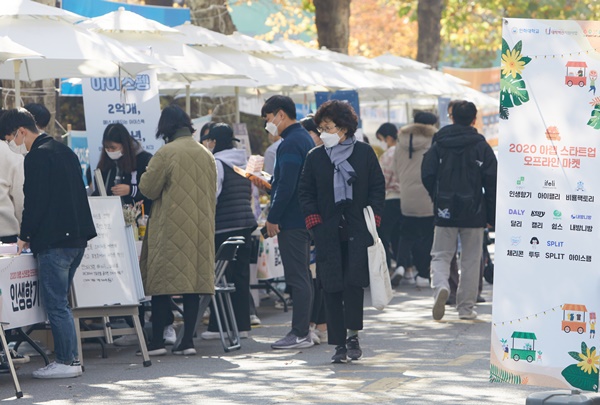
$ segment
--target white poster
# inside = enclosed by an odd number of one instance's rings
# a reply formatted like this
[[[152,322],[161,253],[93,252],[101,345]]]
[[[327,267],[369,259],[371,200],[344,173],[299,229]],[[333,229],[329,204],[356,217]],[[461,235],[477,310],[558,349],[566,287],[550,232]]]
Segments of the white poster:
[[[11,329],[36,324],[47,320],[45,309],[41,302],[40,289],[38,278],[37,264],[32,254],[24,254],[19,256],[14,256],[0,257],[0,322],[8,322],[6,329]]]
[[[600,64],[600,22],[504,19],[503,33],[498,188],[497,193],[496,244],[490,381],[598,391],[600,336],[596,335],[597,314],[600,310],[600,252],[598,245],[600,228],[598,204],[600,185],[597,154],[600,149],[600,94],[596,94],[596,82]]]
[[[89,241],[82,261],[73,279],[73,285],[76,307],[89,307],[111,305],[134,305],[139,303],[140,299],[144,297],[136,248],[132,232],[130,227],[126,228],[122,211],[120,197],[89,197],[89,203],[98,236]]]
[[[93,172],[97,166],[102,148],[102,137],[106,126],[112,123],[121,123],[128,129],[132,136],[142,144],[145,150],[153,154],[163,145],[162,141],[157,140],[155,136],[160,113],[160,108],[157,77],[155,71],[147,71],[137,75],[135,79],[130,77],[96,78],[82,79],[82,86],[89,153],[89,162]]]

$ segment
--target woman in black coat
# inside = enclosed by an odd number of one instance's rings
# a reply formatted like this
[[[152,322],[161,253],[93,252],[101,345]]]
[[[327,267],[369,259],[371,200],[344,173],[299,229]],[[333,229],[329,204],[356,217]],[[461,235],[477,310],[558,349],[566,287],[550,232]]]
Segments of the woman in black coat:
[[[332,99],[321,106],[314,117],[324,144],[311,150],[307,156],[299,186],[299,198],[308,229],[312,230],[316,248],[317,278],[323,287],[328,331],[328,343],[337,346],[332,362],[337,363],[360,358],[362,354],[358,339],[358,331],[363,329],[363,305],[364,289],[369,283],[367,247],[373,245],[373,240],[367,228],[362,209],[370,205],[374,211],[378,227],[383,210],[385,195],[385,181],[375,153],[369,145],[356,140],[354,134],[358,125],[358,119],[350,104]]]

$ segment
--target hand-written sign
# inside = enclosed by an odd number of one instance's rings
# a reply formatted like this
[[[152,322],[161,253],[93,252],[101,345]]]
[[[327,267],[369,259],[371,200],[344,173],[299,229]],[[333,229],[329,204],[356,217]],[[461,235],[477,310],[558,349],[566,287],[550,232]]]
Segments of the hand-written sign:
[[[121,304],[138,304],[143,295],[140,291],[138,258],[130,229],[125,227],[120,198],[116,197],[90,197],[89,202],[98,236],[89,241],[83,258],[73,280],[76,307],[85,307]]]

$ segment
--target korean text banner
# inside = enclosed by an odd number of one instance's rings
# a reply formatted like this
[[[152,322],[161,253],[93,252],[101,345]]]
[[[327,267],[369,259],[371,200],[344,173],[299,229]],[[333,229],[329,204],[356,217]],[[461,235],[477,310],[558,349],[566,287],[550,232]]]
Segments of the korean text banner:
[[[153,154],[163,145],[163,141],[158,141],[155,137],[160,111],[158,84],[155,71],[146,71],[133,78],[128,77],[114,78],[100,78],[82,79],[82,84],[86,126],[89,154],[89,163],[92,170],[96,169],[101,154],[103,132],[108,125],[114,123],[120,123],[124,125],[135,139],[140,142],[145,150]]]
[[[500,107],[499,163],[496,226],[496,243],[490,381],[597,391],[600,341],[595,332],[600,302],[600,251],[598,247],[600,213],[597,200],[600,184],[598,152],[600,148],[600,91],[597,95],[596,84],[600,67],[600,22],[505,19],[503,28]]]

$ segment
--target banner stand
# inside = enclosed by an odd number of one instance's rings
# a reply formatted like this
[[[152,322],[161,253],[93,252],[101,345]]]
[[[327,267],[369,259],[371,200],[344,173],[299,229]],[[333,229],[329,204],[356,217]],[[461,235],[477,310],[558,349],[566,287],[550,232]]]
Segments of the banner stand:
[[[139,317],[138,309],[139,305],[119,305],[117,306],[89,307],[75,308],[72,309],[76,330],[79,358],[83,368],[84,362],[83,363],[82,338],[103,337],[107,339],[107,343],[112,343],[112,335],[137,335],[142,354],[144,367],[148,367],[152,364],[149,357]],[[124,317],[130,315],[134,324],[134,328],[126,328],[112,329],[109,322],[104,322],[104,326],[102,330],[84,330],[83,332],[79,326],[80,319],[91,318],[101,318],[106,319],[109,317]]]
[[[563,404],[600,404],[600,398],[596,395],[591,397],[585,394],[581,394],[581,391],[577,390],[556,390],[554,391],[548,391],[529,395],[526,400],[526,405],[550,404],[554,404],[558,405]]]
[[[7,323],[0,322],[0,335],[1,345],[8,363],[11,375],[13,379],[13,383],[15,388],[15,392],[16,398],[23,398],[23,393],[21,390],[12,359],[5,335],[4,326]]]

